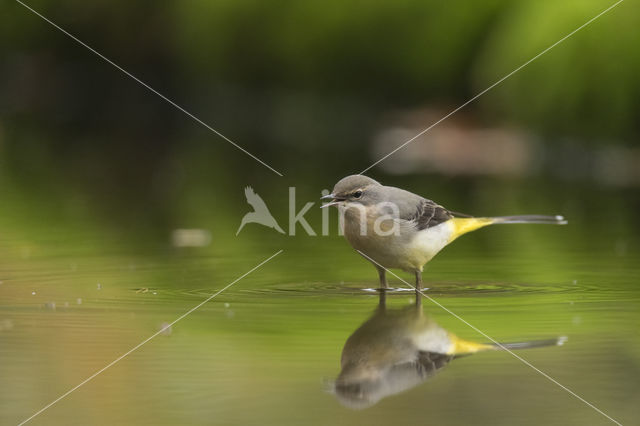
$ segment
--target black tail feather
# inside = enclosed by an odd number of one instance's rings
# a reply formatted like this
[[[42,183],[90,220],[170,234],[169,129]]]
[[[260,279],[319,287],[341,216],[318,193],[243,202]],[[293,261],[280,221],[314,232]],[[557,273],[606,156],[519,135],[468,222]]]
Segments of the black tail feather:
[[[513,350],[535,348],[550,346],[560,346],[564,344],[567,340],[567,336],[563,336],[556,338],[552,339],[538,340],[523,342],[502,343],[493,345],[496,349],[500,350],[502,349]]]
[[[552,216],[546,215],[518,215],[514,216],[510,216],[496,217],[496,224],[511,224],[520,223],[543,224],[552,224],[563,225],[568,223],[563,216],[559,215]]]

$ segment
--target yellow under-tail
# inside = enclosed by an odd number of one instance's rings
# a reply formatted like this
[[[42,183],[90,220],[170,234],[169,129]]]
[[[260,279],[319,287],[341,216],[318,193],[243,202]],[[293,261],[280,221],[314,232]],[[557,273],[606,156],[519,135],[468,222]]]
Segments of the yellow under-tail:
[[[561,216],[531,215],[519,215],[517,216],[491,217],[455,217],[450,219],[453,229],[449,242],[453,241],[460,236],[467,233],[489,225],[496,224],[534,223],[541,224],[567,224],[566,220]]]
[[[448,354],[458,356],[466,355],[489,350],[506,350],[525,349],[549,346],[559,346],[565,343],[567,339],[566,335],[558,338],[518,342],[500,343],[491,344],[485,343],[480,343],[464,340],[451,333],[447,333],[452,344]]]

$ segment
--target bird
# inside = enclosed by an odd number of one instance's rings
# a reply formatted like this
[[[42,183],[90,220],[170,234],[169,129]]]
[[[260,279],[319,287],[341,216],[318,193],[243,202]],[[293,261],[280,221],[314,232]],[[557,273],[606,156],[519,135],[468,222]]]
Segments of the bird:
[[[341,371],[333,383],[328,383],[328,391],[335,395],[340,403],[352,409],[362,409],[372,406],[384,398],[410,389],[428,380],[445,367],[453,360],[480,352],[537,348],[541,347],[562,345],[568,340],[566,336],[548,339],[507,343],[484,343],[464,340],[440,326],[435,320],[422,309],[421,296],[417,295],[415,302],[401,308],[387,307],[384,289],[380,294],[380,302],[370,317],[348,337],[343,347],[340,363]]]
[[[446,246],[462,235],[489,225],[526,223],[533,224],[566,224],[564,217],[559,215],[526,215],[491,217],[474,217],[449,210],[433,201],[408,191],[390,186],[385,186],[372,178],[362,175],[350,175],[338,181],[330,194],[320,198],[329,201],[320,207],[336,206],[340,210],[342,231],[346,239],[355,250],[373,264],[378,272],[381,288],[388,288],[386,273],[387,269],[399,269],[415,274],[415,290],[422,289],[422,273],[425,265]]]
[[[254,191],[252,187],[249,186],[245,188],[245,196],[248,203],[255,211],[245,214],[241,221],[241,223],[236,233],[236,236],[247,223],[257,223],[274,229],[283,234],[285,233],[278,224],[270,212],[262,198],[256,193]]]

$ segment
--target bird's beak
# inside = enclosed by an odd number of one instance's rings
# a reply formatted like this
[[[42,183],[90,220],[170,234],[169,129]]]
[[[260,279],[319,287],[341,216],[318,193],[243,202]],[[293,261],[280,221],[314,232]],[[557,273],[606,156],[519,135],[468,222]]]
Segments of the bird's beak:
[[[328,194],[319,198],[322,200],[332,200],[331,202],[321,205],[321,208],[323,208],[331,206],[336,205],[341,201],[343,201],[341,199],[337,199],[335,194],[331,193],[333,194]]]

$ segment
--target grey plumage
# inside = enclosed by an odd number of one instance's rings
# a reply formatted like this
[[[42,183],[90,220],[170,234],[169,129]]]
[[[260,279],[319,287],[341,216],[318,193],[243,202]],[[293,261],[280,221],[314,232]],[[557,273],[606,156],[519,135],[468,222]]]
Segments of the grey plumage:
[[[493,217],[474,217],[454,212],[424,197],[399,188],[383,185],[371,178],[360,175],[352,175],[341,179],[334,187],[332,193],[322,198],[332,200],[322,207],[337,206],[344,217],[344,235],[354,249],[374,264],[379,273],[381,287],[387,287],[385,273],[387,268],[398,268],[415,274],[417,289],[421,284],[421,275],[424,265],[428,262],[442,249],[461,235],[492,224],[538,223],[543,224],[567,224],[562,216],[528,215]]]

